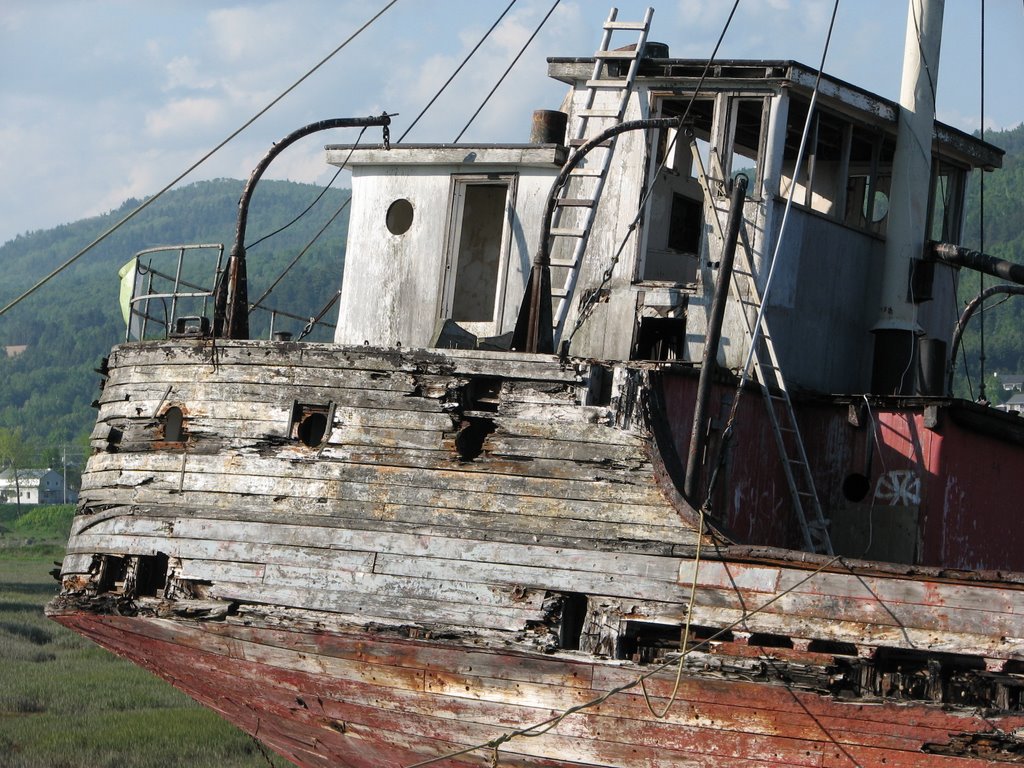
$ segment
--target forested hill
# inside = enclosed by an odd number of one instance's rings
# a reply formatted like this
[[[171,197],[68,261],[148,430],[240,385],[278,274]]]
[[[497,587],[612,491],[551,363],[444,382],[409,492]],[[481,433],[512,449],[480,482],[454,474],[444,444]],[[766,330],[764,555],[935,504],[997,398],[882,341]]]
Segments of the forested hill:
[[[170,192],[30,298],[0,318],[0,347],[27,345],[25,352],[11,359],[0,352],[0,429],[19,427],[44,455],[54,456],[64,444],[82,447],[96,413],[88,404],[96,397],[99,377],[93,370],[112,345],[123,339],[124,327],[118,303],[118,269],[137,251],[157,245],[219,242],[231,247],[242,181],[219,180],[198,183]],[[1,246],[0,303],[5,304],[84,246],[139,203],[131,199],[111,214],[21,236]],[[1024,125],[1013,130],[986,134],[986,139],[1007,151],[1002,170],[985,175],[985,251],[1024,264],[1024,209],[1018,198],[1024,187]],[[321,308],[339,287],[348,217],[345,210],[266,302],[274,308],[306,316]],[[348,197],[348,190],[331,190],[309,214],[280,234],[252,248],[248,255],[250,298],[258,297]],[[992,373],[1024,373],[1024,299],[1016,298],[997,305],[985,313],[986,395],[989,399],[1006,398]],[[247,241],[251,243],[288,222],[317,198],[320,188],[286,182],[262,181],[252,202]],[[957,376],[957,394],[973,398],[979,395],[980,322],[974,320],[965,339],[970,375],[964,376],[962,361]],[[978,174],[971,179],[964,244],[976,248],[981,244]],[[961,305],[979,292],[979,275],[964,270],[961,281]],[[995,278],[985,277],[985,285],[995,284]]]
[[[34,294],[0,318],[0,428],[20,427],[40,451],[50,453],[67,443],[82,448],[96,414],[89,404],[97,395],[99,377],[94,370],[113,344],[123,340],[125,330],[118,300],[118,269],[140,250],[156,246],[192,243],[224,243],[226,256],[233,238],[243,181],[224,179],[196,183],[168,193]],[[0,247],[3,278],[0,282],[0,305],[5,305],[140,204],[138,200],[127,200],[120,209],[106,215],[20,236]],[[267,298],[269,307],[307,317],[320,309],[340,286],[348,215],[346,208]],[[349,191],[330,189],[311,211],[284,231],[248,250],[249,298],[257,298],[348,199]],[[319,187],[280,181],[260,181],[251,203],[247,235],[249,244],[288,223],[310,205],[322,191]],[[24,345],[28,348],[14,358],[3,353],[6,347]],[[301,323],[279,324],[279,329],[301,330]],[[330,338],[322,333],[311,338]]]
[[[1024,264],[1024,206],[1020,203],[1024,190],[1024,123],[1014,129],[1000,132],[986,132],[985,139],[1006,151],[1002,169],[984,175],[984,236],[982,244],[980,174],[974,174],[970,181],[963,244],[996,256],[1018,264]],[[1019,296],[1001,299],[997,296],[989,301],[984,316],[985,398],[993,402],[1007,399],[1011,393],[1003,391],[998,382],[998,374],[1024,374],[1024,297]],[[982,316],[980,312],[972,319],[965,336],[964,351],[958,361],[955,390],[958,395],[971,399],[980,397],[980,360]],[[1000,282],[997,278],[963,270],[960,282],[961,307],[979,293],[983,286],[988,287]],[[967,359],[966,376],[964,363]]]

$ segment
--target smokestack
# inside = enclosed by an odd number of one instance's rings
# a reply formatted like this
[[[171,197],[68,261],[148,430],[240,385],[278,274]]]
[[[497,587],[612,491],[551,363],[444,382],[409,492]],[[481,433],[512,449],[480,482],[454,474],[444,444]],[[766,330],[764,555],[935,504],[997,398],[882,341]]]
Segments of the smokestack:
[[[923,253],[932,157],[931,153],[944,0],[909,0],[904,56],[897,142],[893,165],[885,258],[878,320],[872,329],[875,339],[872,392],[876,394],[908,394],[913,386],[916,351],[916,337],[920,330],[915,321],[915,306],[908,298],[911,261]]]

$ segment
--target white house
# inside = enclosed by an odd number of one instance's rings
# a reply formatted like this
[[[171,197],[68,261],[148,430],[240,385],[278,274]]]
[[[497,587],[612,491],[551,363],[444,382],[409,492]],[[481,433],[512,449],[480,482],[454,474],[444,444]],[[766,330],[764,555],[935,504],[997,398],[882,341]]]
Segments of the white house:
[[[0,472],[0,503],[45,504],[56,504],[75,501],[74,491],[65,491],[63,475],[59,472],[51,469],[18,469],[16,482],[13,469],[9,468]],[[20,490],[20,500],[18,495]]]
[[[1019,393],[1014,395],[1007,401],[999,407],[1002,410],[1012,413],[1024,414],[1024,393]]]
[[[1004,391],[1012,391],[1021,392],[1024,385],[1024,376],[1017,374],[1011,374],[1007,375],[1004,375],[999,378],[1000,383]]]

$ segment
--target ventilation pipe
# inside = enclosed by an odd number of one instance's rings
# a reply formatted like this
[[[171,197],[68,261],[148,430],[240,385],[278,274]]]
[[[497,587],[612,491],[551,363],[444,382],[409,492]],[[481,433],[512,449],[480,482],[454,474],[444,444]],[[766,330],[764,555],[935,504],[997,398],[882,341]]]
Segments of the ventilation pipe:
[[[934,127],[935,97],[939,59],[944,0],[910,0],[906,33],[897,142],[893,165],[889,216],[878,320],[872,329],[875,336],[871,390],[876,394],[908,394],[912,389],[917,336],[920,332],[915,315],[915,306],[908,294],[911,262],[923,252],[932,158],[931,150]]]

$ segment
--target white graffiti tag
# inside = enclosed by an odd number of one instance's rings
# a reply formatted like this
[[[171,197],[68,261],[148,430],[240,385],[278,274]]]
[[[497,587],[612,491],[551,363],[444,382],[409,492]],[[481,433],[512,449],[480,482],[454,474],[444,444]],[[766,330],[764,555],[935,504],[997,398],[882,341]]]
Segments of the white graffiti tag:
[[[915,505],[920,503],[921,485],[919,476],[912,470],[892,470],[881,475],[878,480],[875,489],[874,500],[894,506],[901,505]]]

